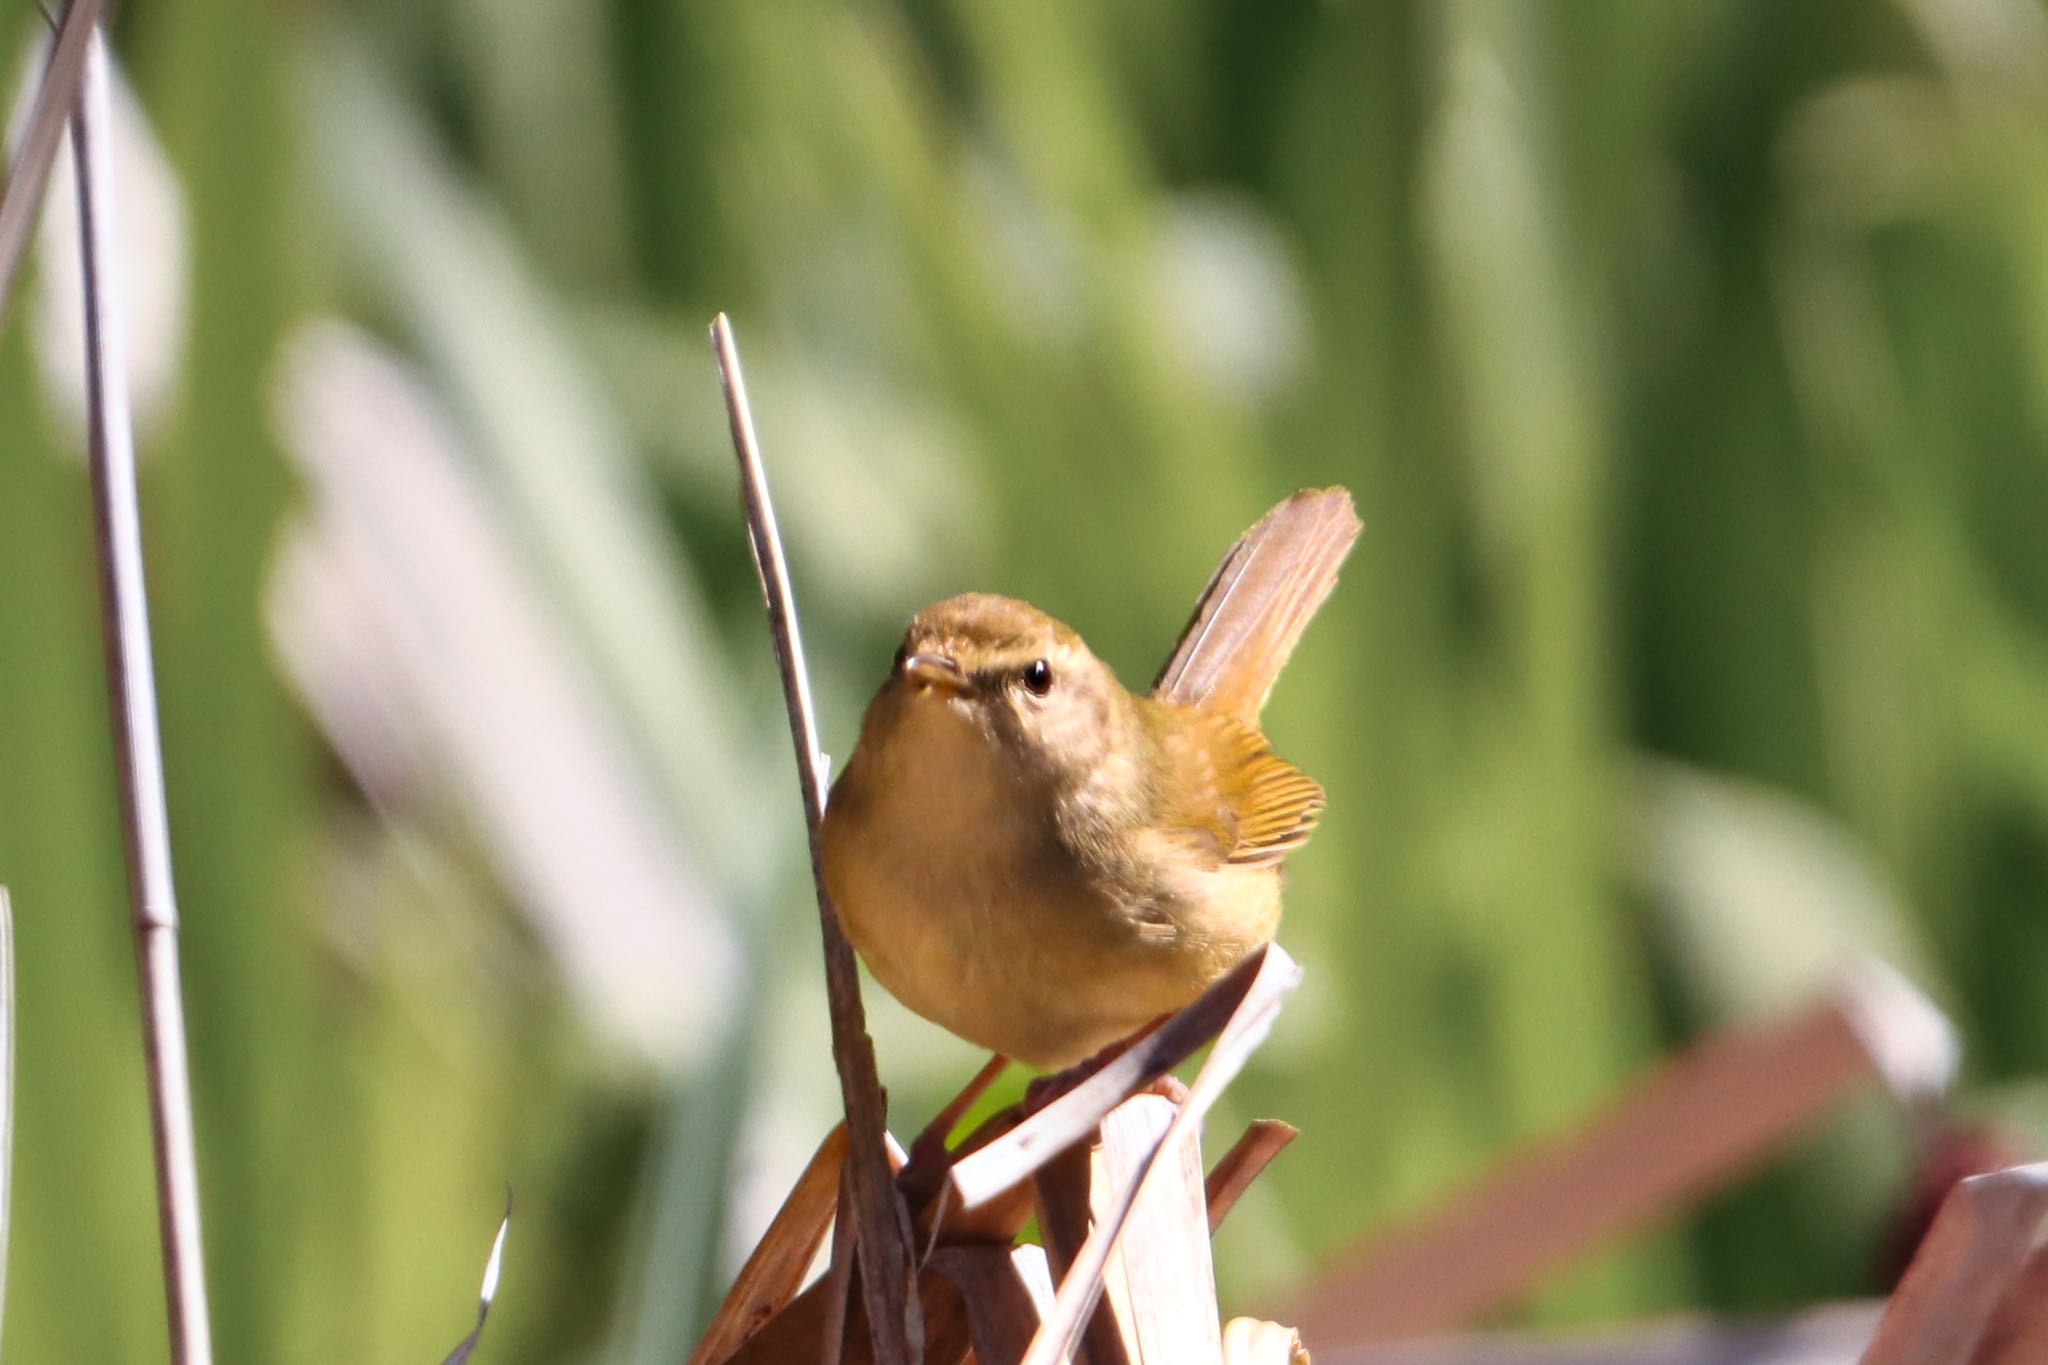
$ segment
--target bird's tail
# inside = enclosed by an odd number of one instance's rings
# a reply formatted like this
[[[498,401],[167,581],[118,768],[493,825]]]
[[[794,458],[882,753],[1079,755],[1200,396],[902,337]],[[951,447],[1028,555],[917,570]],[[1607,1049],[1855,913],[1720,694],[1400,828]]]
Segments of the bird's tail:
[[[1206,587],[1181,638],[1154,685],[1153,695],[1160,699],[1217,710],[1255,722],[1274,683],[1308,623],[1335,585],[1337,574],[1362,527],[1348,492],[1340,487],[1299,492],[1273,509],[1233,546]]]

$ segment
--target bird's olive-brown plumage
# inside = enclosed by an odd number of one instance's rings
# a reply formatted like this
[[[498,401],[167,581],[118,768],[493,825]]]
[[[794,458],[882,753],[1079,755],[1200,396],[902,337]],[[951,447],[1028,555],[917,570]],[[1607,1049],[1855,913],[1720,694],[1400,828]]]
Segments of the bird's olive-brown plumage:
[[[1183,1004],[1274,933],[1280,910],[1280,859],[1306,839],[1324,802],[1318,785],[1271,751],[1255,724],[1267,690],[1333,580],[1358,528],[1347,494],[1331,490],[1297,495],[1271,513],[1226,557],[1152,695],[1131,694],[1070,629],[1024,602],[990,595],[956,596],[919,612],[865,717],[856,751],[832,791],[822,835],[826,883],[849,936],[880,982],[910,1008],[972,1042],[1045,1069],[1070,1065]]]

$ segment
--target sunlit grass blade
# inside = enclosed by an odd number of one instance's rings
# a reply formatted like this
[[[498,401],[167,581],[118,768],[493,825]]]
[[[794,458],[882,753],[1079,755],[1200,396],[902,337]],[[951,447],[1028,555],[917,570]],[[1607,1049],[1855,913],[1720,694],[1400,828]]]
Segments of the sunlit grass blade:
[[[482,1278],[476,1322],[472,1330],[445,1358],[441,1365],[466,1365],[478,1347],[492,1306],[498,1291],[505,1245],[513,1210],[513,1194],[508,1190],[505,1212],[493,1240]]]

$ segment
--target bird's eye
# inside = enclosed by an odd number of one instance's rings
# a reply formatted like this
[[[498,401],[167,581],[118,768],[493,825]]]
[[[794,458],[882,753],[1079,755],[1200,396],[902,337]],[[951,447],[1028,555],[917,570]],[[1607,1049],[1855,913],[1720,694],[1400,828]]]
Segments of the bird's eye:
[[[1049,693],[1053,682],[1051,666],[1046,659],[1039,659],[1029,664],[1022,674],[1024,685],[1033,695],[1043,697]]]
[[[907,641],[899,645],[893,659],[892,672],[900,673],[903,669],[909,653]]]

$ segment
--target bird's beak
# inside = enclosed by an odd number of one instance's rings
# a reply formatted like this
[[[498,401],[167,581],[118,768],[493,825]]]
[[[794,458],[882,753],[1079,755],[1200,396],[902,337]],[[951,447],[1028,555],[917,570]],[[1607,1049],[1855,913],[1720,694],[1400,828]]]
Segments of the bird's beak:
[[[964,672],[952,658],[937,653],[917,652],[905,657],[902,666],[903,676],[920,690],[930,687],[936,687],[949,694],[960,694],[969,690],[969,682]]]

